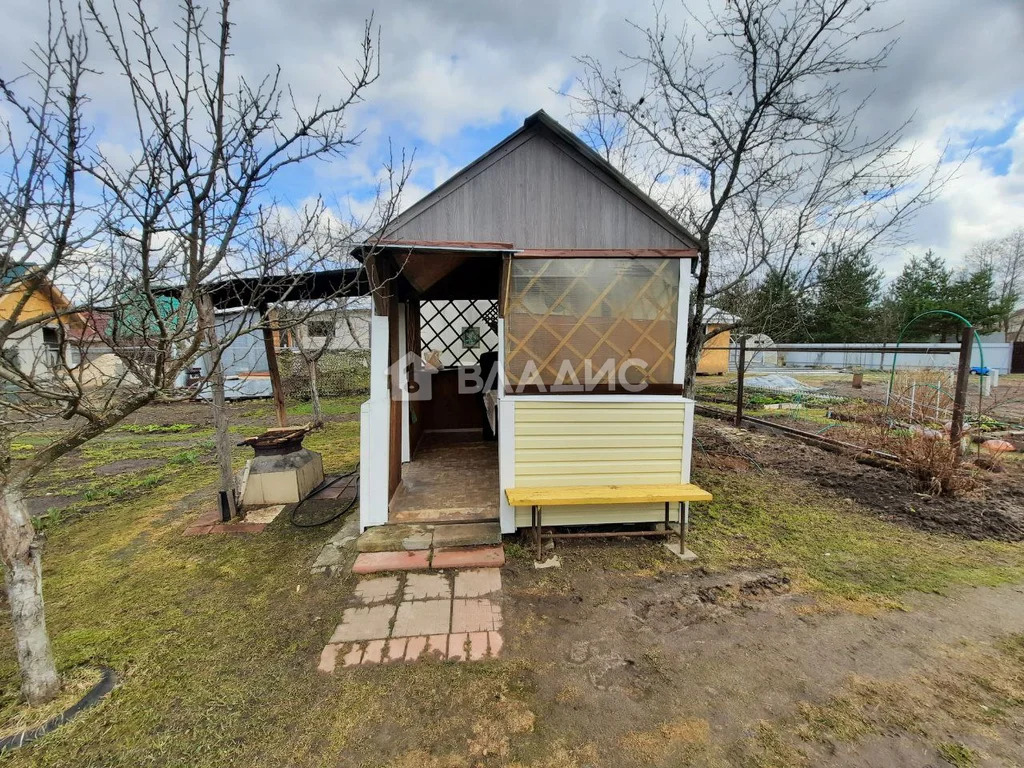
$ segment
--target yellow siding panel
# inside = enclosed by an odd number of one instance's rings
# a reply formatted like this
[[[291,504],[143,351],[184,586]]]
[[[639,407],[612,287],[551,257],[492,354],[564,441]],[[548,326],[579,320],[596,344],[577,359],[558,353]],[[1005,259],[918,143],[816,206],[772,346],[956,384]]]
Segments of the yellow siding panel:
[[[590,507],[578,506],[544,506],[542,520],[544,526],[566,526],[608,524],[654,522],[664,521],[664,504],[633,504],[631,505],[606,505]],[[531,523],[531,507],[516,507],[516,527],[529,527]],[[674,504],[671,508],[671,520],[675,522],[678,518],[678,507]]]
[[[682,427],[674,418],[670,421],[662,420],[647,422],[629,419],[587,422],[581,422],[553,419],[541,422],[528,422],[520,424],[517,417],[516,424],[516,432],[517,438],[521,436],[550,435],[555,427],[561,435],[579,435],[612,437],[627,434],[650,436],[661,435],[676,435]]]
[[[600,449],[611,448],[614,452],[614,456],[621,456],[624,451],[636,451],[654,448],[675,450],[677,458],[681,453],[683,444],[682,434],[660,435],[631,434],[627,432],[628,426],[621,426],[620,434],[608,443],[595,441],[595,435],[564,435],[554,431],[543,435],[519,436],[517,424],[515,443],[516,455],[528,449],[549,450],[567,449],[572,450],[586,449],[596,454]]]
[[[578,402],[532,401],[526,398],[515,401],[515,485],[534,487],[648,484],[676,484],[681,482],[685,404],[668,402]],[[664,519],[664,505],[655,503],[582,506],[546,506],[543,521],[549,525],[576,525],[627,522],[650,522]],[[517,507],[516,526],[529,526],[530,507]]]

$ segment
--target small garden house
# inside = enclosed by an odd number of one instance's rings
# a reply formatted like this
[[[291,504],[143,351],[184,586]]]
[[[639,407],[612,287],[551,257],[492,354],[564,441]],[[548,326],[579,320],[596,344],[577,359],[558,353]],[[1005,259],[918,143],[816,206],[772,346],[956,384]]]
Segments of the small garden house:
[[[397,217],[379,239],[360,248],[374,298],[371,335],[371,394],[361,411],[361,528],[399,522],[499,520],[503,534],[540,523],[538,502],[517,503],[516,488],[633,488],[635,492],[603,497],[592,504],[577,492],[544,500],[544,526],[668,522],[669,499],[640,490],[689,484],[694,402],[682,396],[690,279],[696,243],[683,227],[583,142],[543,112],[537,112],[514,133]],[[684,502],[711,498],[698,488],[670,510],[685,516]]]

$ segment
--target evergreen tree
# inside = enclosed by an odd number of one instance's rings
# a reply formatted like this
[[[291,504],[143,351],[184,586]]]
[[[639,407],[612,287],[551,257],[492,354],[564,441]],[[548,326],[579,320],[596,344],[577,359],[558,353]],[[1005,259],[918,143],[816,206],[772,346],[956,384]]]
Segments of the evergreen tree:
[[[848,253],[835,252],[826,256],[818,268],[816,293],[809,303],[807,324],[809,340],[821,343],[848,343],[874,341],[877,335],[874,319],[881,280],[881,272],[872,262],[866,251]]]
[[[890,314],[896,322],[898,329],[902,329],[911,319],[925,312],[938,309],[950,309],[951,285],[954,276],[942,260],[929,250],[923,257],[913,257],[893,283],[885,303]],[[937,334],[944,339],[953,329],[950,319],[937,316],[924,317],[907,330],[906,340],[926,340]]]
[[[994,282],[992,269],[988,265],[972,271],[964,270],[958,274],[945,266],[943,261],[929,251],[923,258],[912,258],[892,285],[888,299],[883,303],[882,314],[891,318],[892,325],[887,335],[895,337],[903,327],[915,317],[930,310],[947,310],[963,316],[981,332],[995,330],[1011,309],[1016,296],[1000,297]],[[956,340],[963,326],[958,319],[945,315],[931,315],[915,322],[905,335],[905,340],[926,340],[937,336],[943,342]]]
[[[750,332],[767,334],[776,342],[799,342],[807,340],[806,309],[804,302],[799,294],[795,279],[789,274],[773,270],[768,273],[760,283],[746,287],[731,303],[731,311],[742,318],[744,327]]]

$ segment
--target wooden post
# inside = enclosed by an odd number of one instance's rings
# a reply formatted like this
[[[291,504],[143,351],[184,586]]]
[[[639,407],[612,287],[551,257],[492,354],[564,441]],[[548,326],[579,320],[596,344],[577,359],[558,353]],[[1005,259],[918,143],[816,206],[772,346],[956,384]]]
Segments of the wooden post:
[[[282,384],[273,333],[269,313],[265,305],[260,308],[262,333],[275,406],[279,428],[287,426],[287,414],[285,400],[285,395]]]
[[[966,326],[962,333],[954,393],[950,439],[956,450],[956,456],[960,457],[967,390],[969,380],[971,355],[974,329]]]
[[[747,337],[744,335],[739,338],[739,355],[737,367],[738,376],[737,381],[737,399],[735,417],[735,426],[740,428],[742,424],[744,401],[744,382],[746,346]]]
[[[215,432],[215,444],[219,470],[220,490],[222,497],[222,519],[226,522],[237,515],[234,481],[234,472],[232,466],[232,441],[229,431],[225,392],[225,381],[215,323],[215,317],[212,301],[208,295],[202,295],[198,301],[198,311],[209,351],[206,356],[207,375],[210,388]]]

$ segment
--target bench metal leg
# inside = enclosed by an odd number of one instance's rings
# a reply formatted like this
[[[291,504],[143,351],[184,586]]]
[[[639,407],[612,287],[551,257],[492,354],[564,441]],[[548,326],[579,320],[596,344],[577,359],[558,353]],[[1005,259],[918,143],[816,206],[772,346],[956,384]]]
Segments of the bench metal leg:
[[[542,506],[538,505],[537,510],[537,561],[540,562],[543,560],[543,534],[542,513],[543,511]]]
[[[688,525],[688,502],[679,502],[679,515],[680,537],[680,554],[685,554],[686,548],[686,537]]]
[[[536,559],[539,563],[543,558],[542,514],[542,507],[539,505],[533,505],[531,509],[531,520],[536,548]]]
[[[665,504],[665,512],[664,523],[666,534],[666,540],[670,529],[670,502],[666,501]]]

